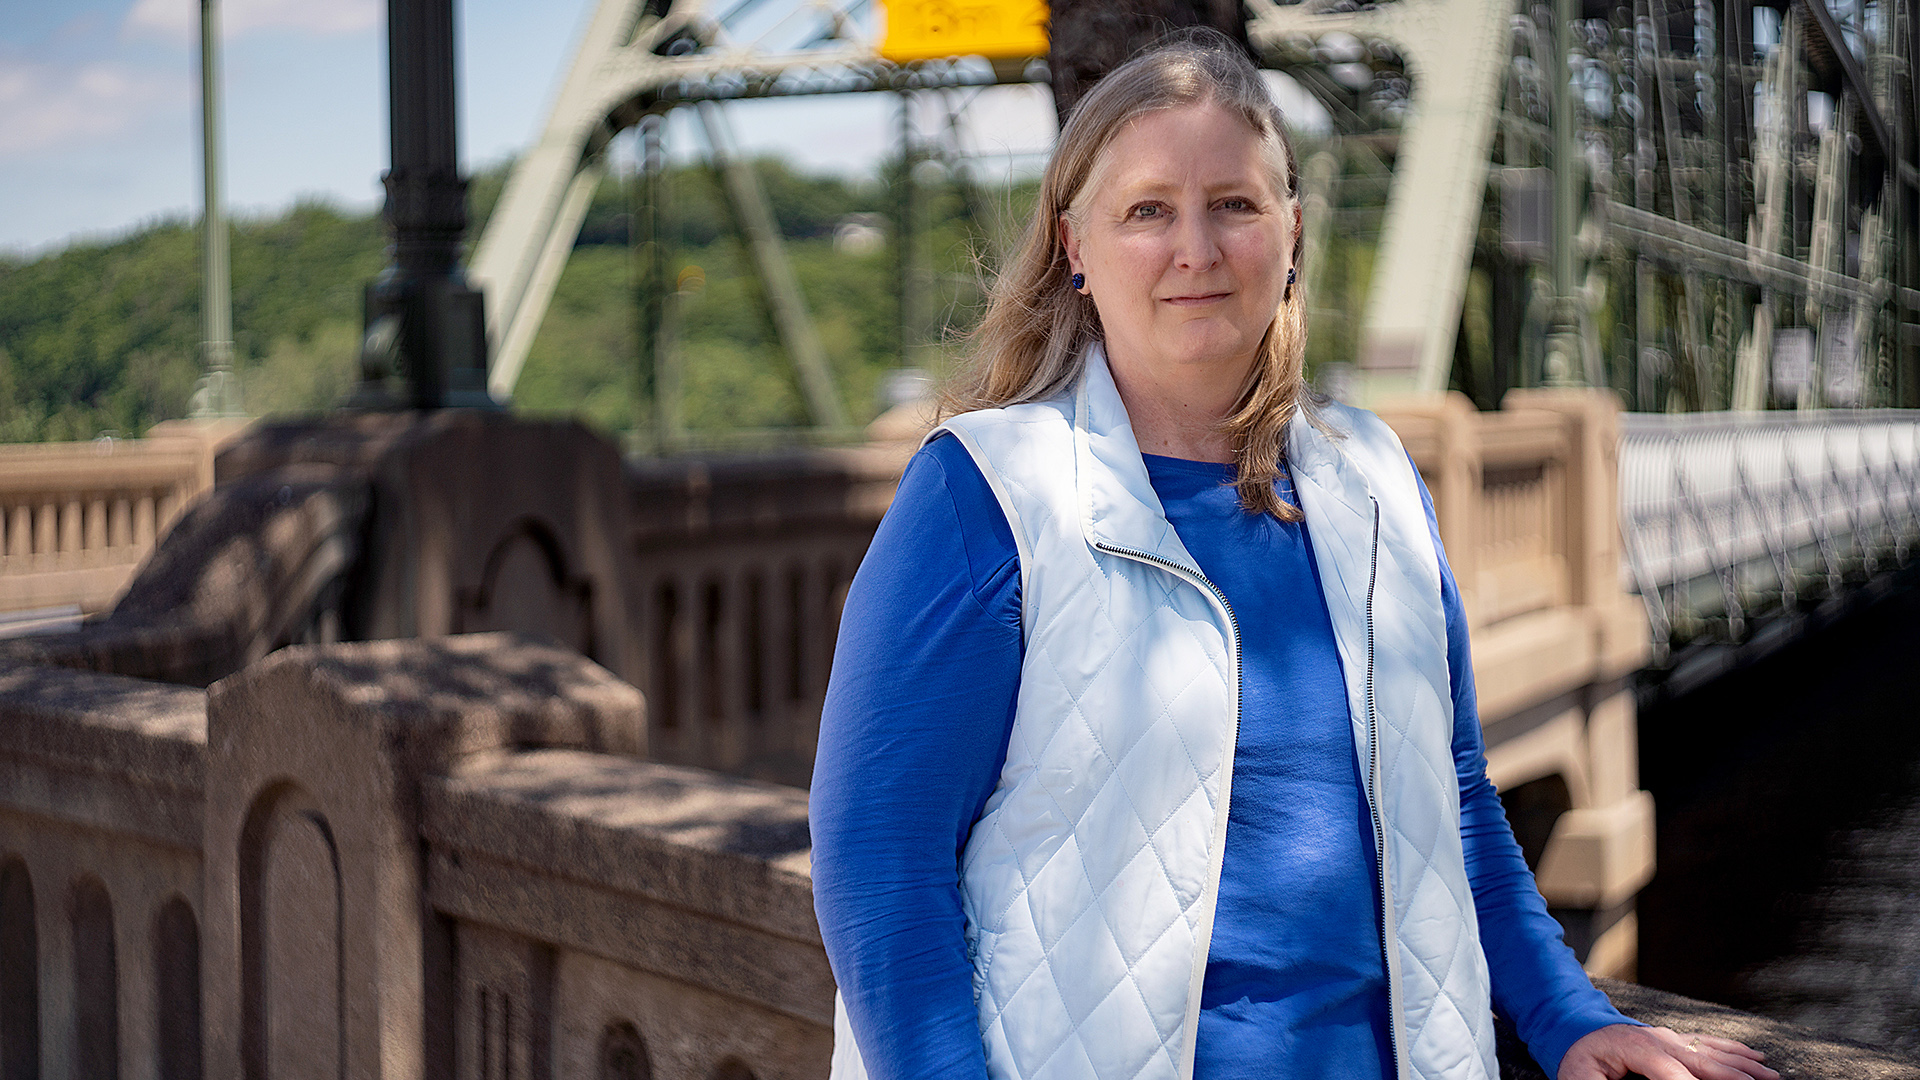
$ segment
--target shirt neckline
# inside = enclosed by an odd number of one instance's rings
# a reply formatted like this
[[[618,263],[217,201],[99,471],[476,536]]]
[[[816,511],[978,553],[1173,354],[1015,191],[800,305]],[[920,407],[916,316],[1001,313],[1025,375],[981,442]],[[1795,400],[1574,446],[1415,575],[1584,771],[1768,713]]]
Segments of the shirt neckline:
[[[1182,458],[1149,453],[1142,451],[1142,458],[1151,467],[1157,467],[1199,475],[1231,478],[1237,470],[1233,462],[1223,463]]]

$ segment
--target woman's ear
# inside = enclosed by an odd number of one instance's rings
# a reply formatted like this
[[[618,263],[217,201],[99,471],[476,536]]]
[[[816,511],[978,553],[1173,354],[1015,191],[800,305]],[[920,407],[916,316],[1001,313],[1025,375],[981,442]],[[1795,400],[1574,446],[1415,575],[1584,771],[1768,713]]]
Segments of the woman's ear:
[[[1084,273],[1084,268],[1081,263],[1078,239],[1074,231],[1072,223],[1067,214],[1062,212],[1057,219],[1056,224],[1058,236],[1068,260],[1070,273]]]

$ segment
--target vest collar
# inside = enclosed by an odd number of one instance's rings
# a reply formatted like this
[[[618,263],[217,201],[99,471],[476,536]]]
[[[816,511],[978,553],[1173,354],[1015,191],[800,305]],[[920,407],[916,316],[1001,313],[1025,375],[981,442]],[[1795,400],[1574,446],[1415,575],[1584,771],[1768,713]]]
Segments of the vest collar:
[[[1297,408],[1287,430],[1287,457],[1297,495],[1309,517],[1331,510],[1343,510],[1358,519],[1371,520],[1373,513],[1374,493],[1366,475],[1341,448],[1338,441],[1352,435],[1353,425],[1346,406],[1330,404],[1317,409],[1317,418],[1333,430],[1331,436],[1309,419],[1303,406]]]
[[[1155,556],[1201,574],[1197,564],[1178,538],[1150,481],[1138,443],[1100,343],[1090,345],[1074,397],[1074,436],[1078,498],[1085,537],[1091,545],[1118,547]]]
[[[1074,395],[1074,432],[1078,494],[1084,533],[1090,544],[1112,546],[1143,552],[1199,572],[1198,565],[1178,538],[1150,481],[1138,443],[1100,343],[1090,345]],[[1371,519],[1372,494],[1367,480],[1337,444],[1297,409],[1287,431],[1287,458],[1297,492],[1310,485],[1313,491],[1301,493],[1306,510],[1331,502],[1359,518]],[[1340,406],[1321,409],[1320,417],[1343,436],[1350,426]]]

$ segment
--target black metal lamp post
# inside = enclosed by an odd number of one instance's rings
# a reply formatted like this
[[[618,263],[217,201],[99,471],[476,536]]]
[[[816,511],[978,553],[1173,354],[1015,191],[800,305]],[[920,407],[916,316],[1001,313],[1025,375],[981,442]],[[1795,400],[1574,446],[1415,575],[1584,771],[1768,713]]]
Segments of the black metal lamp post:
[[[384,179],[387,196],[385,213],[392,236],[392,262],[365,291],[366,336],[362,348],[362,383],[352,403],[364,406],[431,408],[498,405],[487,392],[487,347],[482,294],[469,286],[460,262],[461,241],[467,225],[466,182],[458,175],[456,86],[453,0],[388,0],[391,167]],[[386,390],[386,380],[395,374],[405,377],[404,396]]]

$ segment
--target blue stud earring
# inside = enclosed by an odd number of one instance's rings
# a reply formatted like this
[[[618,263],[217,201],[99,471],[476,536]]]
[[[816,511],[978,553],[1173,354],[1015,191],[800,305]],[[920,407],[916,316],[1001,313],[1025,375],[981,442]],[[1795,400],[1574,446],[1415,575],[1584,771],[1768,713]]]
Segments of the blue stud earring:
[[[1290,266],[1287,278],[1287,285],[1291,286],[1296,283],[1296,269],[1291,267]]]
[[[1084,287],[1085,283],[1085,275],[1082,273],[1075,273],[1071,275],[1070,282],[1071,288],[1077,291]]]

